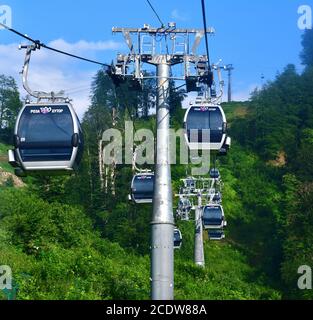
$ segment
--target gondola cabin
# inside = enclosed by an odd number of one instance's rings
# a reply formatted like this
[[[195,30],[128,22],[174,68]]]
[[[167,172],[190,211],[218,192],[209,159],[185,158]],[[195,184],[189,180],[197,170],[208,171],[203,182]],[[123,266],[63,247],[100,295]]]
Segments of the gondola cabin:
[[[220,241],[224,239],[225,239],[225,235],[223,231],[221,230],[209,230],[208,235],[210,240],[215,241]]]
[[[174,249],[181,249],[182,243],[182,234],[180,230],[176,228],[174,230]]]
[[[78,166],[81,160],[83,152],[83,134],[79,120],[71,104],[69,103],[57,103],[55,104],[47,103],[45,104],[26,104],[20,112],[17,118],[14,135],[14,143],[15,149],[9,152],[9,162],[14,167],[19,167],[18,173],[33,174],[39,173],[48,174],[63,174],[72,173]]]
[[[218,156],[224,157],[222,156],[227,156],[228,152],[228,150],[224,147],[222,147],[219,151]]]
[[[222,196],[220,192],[218,192],[214,194],[213,198],[213,202],[217,203],[221,203],[222,199]]]
[[[227,127],[226,116],[221,106],[207,103],[192,105],[186,112],[184,121],[185,133],[185,139],[190,150],[204,150],[219,151],[223,146],[226,140]]]
[[[133,177],[131,188],[131,200],[138,204],[151,203],[153,202],[154,190],[154,185],[155,177],[153,173],[145,173],[141,174],[138,174]]]
[[[211,169],[210,172],[210,178],[213,179],[219,179],[220,177],[220,173],[218,169]]]
[[[202,214],[203,224],[205,229],[220,229],[225,228],[226,224],[223,207],[220,205],[208,205],[203,208],[203,216]]]

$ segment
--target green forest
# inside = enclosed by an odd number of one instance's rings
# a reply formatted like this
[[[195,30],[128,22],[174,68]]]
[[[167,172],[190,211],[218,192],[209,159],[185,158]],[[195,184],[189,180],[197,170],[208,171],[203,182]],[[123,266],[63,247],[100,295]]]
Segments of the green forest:
[[[22,104],[16,81],[8,75],[0,75],[0,265],[9,265],[13,272],[13,290],[0,292],[0,299],[35,300],[141,300],[150,298],[150,225],[152,205],[136,206],[128,201],[132,171],[131,165],[117,165],[115,196],[110,188],[106,194],[103,190],[99,173],[98,142],[104,130],[112,127],[112,108],[117,108],[117,129],[124,130],[124,121],[133,120],[137,129],[148,128],[155,130],[155,116],[150,116],[151,92],[155,92],[155,82],[147,81],[142,92],[132,91],[128,83],[116,89],[104,70],[98,70],[91,87],[92,101],[82,120],[85,139],[84,158],[76,175],[65,177],[35,177],[17,178],[7,163],[6,154],[12,142],[12,132],[17,114]],[[175,252],[175,300],[256,300],[313,299],[313,290],[298,290],[298,268],[303,265],[313,266],[313,31],[309,30],[303,35],[301,58],[304,68],[300,74],[291,63],[277,74],[276,79],[253,92],[249,101],[222,104],[227,114],[233,144],[228,156],[220,159],[218,163],[224,183],[223,203],[228,222],[225,241],[219,242],[205,241],[206,268],[199,268],[193,264],[195,223],[178,221],[184,240],[181,250]],[[182,127],[184,112],[182,102],[186,94],[184,90],[175,90],[175,83],[171,83],[171,127],[178,129]],[[180,180],[186,176],[186,165],[172,165],[173,189],[178,192]]]

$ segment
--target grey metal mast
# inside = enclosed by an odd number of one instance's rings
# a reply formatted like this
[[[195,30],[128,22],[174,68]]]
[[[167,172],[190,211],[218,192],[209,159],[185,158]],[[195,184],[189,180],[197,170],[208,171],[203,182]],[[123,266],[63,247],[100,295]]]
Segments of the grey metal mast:
[[[169,87],[170,65],[168,64],[166,56],[161,56],[160,62],[157,66],[158,83],[157,120],[157,126],[158,130],[157,137],[157,154],[155,176],[155,191],[154,195],[153,208],[151,244],[151,266],[152,294],[151,298],[154,300],[174,300],[174,249],[173,236],[174,232],[173,201],[171,178],[169,134],[169,127],[170,113],[168,101],[169,95]]]
[[[228,101],[229,103],[232,102],[232,70],[234,70],[234,68],[232,64],[230,64],[224,67],[224,68],[227,72],[228,70]]]
[[[148,78],[156,78],[158,82],[157,103],[157,139],[154,196],[151,226],[151,299],[156,300],[174,300],[174,229],[173,200],[171,180],[169,128],[170,125],[169,84],[170,79],[185,80],[189,77],[199,77],[201,73],[192,74],[190,65],[196,65],[200,62],[208,60],[207,56],[198,56],[196,52],[205,33],[213,34],[215,32],[213,28],[207,30],[191,29],[177,29],[175,23],[170,23],[167,28],[151,28],[148,24],[141,28],[112,28],[113,33],[122,33],[130,51],[129,55],[118,55],[115,74],[122,82],[127,76],[140,82]],[[170,67],[181,63],[185,64],[183,77],[171,77]],[[157,69],[157,76],[144,76],[141,67],[143,63],[154,65]],[[166,42],[166,53],[162,53],[160,38]],[[190,38],[192,34],[196,38],[190,51]],[[132,74],[128,74],[131,64],[133,68]],[[173,45],[168,46],[167,40]],[[173,52],[168,52],[171,47]],[[136,41],[137,45],[132,44]]]
[[[196,227],[195,234],[195,260],[195,264],[200,267],[205,267],[204,249],[203,238],[203,234],[202,213],[202,196],[201,191],[198,195],[198,206],[196,207],[195,214]]]

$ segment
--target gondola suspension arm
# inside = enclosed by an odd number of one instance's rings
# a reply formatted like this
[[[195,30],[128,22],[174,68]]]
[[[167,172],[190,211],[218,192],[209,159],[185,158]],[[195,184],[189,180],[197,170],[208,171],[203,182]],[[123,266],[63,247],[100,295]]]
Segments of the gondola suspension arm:
[[[140,173],[151,173],[152,171],[148,169],[142,169],[138,168],[137,163],[137,157],[139,146],[135,146],[135,150],[133,154],[132,165],[132,169],[134,174],[138,173],[142,174]]]
[[[221,63],[221,59],[218,63],[213,65],[213,69],[217,71],[219,83],[220,94],[214,99],[212,99],[212,102],[217,104],[220,103],[224,93],[224,87],[225,83],[222,77],[221,67],[218,65]]]
[[[62,91],[56,94],[53,92],[50,93],[34,91],[30,88],[28,81],[29,68],[32,52],[38,50],[36,49],[40,49],[41,45],[39,41],[34,44],[30,45],[22,45],[18,48],[21,49],[19,50],[26,49],[26,53],[25,57],[24,64],[22,71],[22,76],[23,86],[30,96],[37,98],[39,100],[45,99],[54,101],[57,100],[68,100],[64,96]]]

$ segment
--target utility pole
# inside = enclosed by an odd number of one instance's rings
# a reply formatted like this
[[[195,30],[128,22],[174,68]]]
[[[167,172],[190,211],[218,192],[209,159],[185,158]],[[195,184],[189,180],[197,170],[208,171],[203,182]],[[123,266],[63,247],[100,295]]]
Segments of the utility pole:
[[[198,194],[198,205],[195,211],[196,228],[195,233],[195,264],[200,267],[205,267],[204,251],[203,238],[203,233],[202,212],[202,196],[200,191]]]
[[[170,123],[169,84],[170,80],[185,80],[189,77],[197,78],[203,76],[202,69],[196,69],[199,63],[208,61],[208,56],[197,56],[197,50],[205,33],[214,34],[214,29],[205,30],[191,29],[177,29],[175,23],[169,23],[168,27],[152,28],[148,25],[138,29],[134,28],[112,28],[113,33],[122,33],[130,51],[128,55],[119,54],[113,75],[117,81],[123,82],[128,77],[140,83],[145,79],[152,78],[157,79],[158,86],[157,93],[157,138],[153,211],[151,226],[151,299],[156,300],[174,300],[174,227],[173,200],[171,179],[170,148],[169,129]],[[156,66],[156,76],[145,77],[141,69],[143,63]],[[183,77],[171,77],[171,66],[185,63]],[[193,35],[195,39],[190,51],[190,41]],[[191,65],[195,65],[196,74],[192,74]],[[131,67],[133,72],[129,74]]]
[[[232,102],[232,72],[234,69],[233,65],[231,64],[224,66],[224,70],[228,71],[228,101],[229,103]]]

